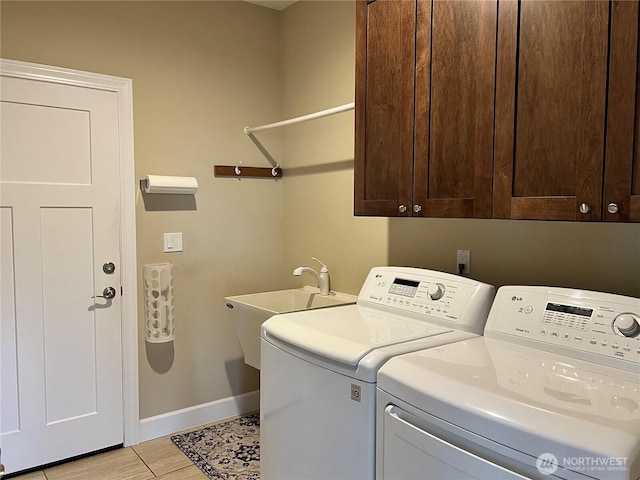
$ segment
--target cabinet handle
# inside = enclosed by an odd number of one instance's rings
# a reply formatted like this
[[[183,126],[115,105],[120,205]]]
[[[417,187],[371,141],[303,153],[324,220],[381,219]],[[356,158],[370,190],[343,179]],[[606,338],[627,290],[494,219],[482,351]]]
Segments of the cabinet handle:
[[[398,206],[400,207],[398,208],[400,213],[405,213],[407,211],[407,207],[406,206],[402,204],[402,205]]]
[[[585,214],[589,213],[591,209],[589,205],[583,202],[584,203],[581,203],[579,208],[580,212],[580,213]]]
[[[608,213],[613,214],[615,214],[619,212],[619,208],[617,204],[613,202],[612,202],[607,205],[607,209]]]
[[[422,206],[417,204],[414,204],[413,209],[414,212],[417,213],[421,212],[422,208]]]

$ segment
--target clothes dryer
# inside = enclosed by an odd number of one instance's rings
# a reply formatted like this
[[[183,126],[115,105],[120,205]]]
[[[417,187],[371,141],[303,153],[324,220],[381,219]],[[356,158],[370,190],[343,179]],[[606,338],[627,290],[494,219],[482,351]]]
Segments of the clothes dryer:
[[[498,289],[483,336],[448,345],[392,358],[378,372],[377,441],[377,479],[489,480],[508,479],[567,479],[638,480],[640,474],[640,299],[610,294],[561,288],[509,286]]]
[[[387,360],[395,355],[472,338],[481,333],[495,292],[492,286],[469,279],[441,272],[411,268],[377,267],[372,269],[362,287],[356,304],[273,316],[263,324],[261,338],[261,474],[262,480],[309,479],[346,480],[373,479],[375,467],[375,408],[377,371]]]

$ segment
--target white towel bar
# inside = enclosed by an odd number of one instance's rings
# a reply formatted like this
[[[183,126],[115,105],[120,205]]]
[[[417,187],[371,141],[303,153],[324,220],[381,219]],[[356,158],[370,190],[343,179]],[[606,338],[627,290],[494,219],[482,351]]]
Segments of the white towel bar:
[[[355,103],[353,102],[348,104],[305,115],[273,123],[255,127],[244,127],[244,133],[248,135],[255,132],[289,125],[304,122],[329,116],[355,109]]]

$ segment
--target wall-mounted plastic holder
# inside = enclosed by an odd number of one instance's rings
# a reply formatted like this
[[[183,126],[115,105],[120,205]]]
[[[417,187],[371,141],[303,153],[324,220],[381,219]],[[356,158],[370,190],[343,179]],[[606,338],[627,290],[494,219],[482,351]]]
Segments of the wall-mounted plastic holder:
[[[158,264],[144,264],[144,273],[145,311],[145,341],[152,343],[160,343],[172,341],[175,339],[173,280],[172,271],[173,265],[168,263],[160,263]]]

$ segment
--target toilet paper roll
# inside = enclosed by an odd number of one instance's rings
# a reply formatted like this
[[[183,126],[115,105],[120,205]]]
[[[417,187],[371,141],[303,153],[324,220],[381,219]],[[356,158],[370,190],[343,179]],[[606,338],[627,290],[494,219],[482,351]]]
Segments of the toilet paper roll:
[[[195,194],[197,190],[198,184],[196,177],[169,176],[151,175],[147,175],[143,183],[143,188],[146,193],[151,194]]]

